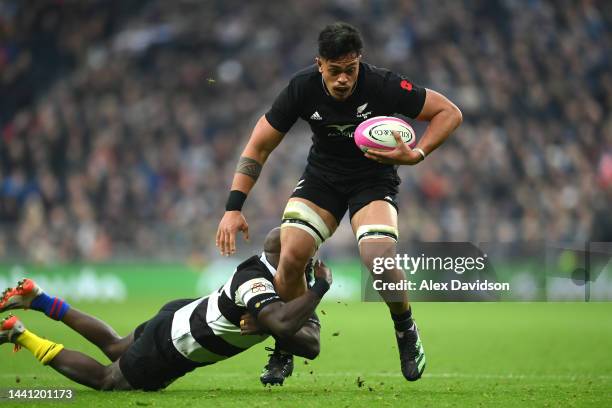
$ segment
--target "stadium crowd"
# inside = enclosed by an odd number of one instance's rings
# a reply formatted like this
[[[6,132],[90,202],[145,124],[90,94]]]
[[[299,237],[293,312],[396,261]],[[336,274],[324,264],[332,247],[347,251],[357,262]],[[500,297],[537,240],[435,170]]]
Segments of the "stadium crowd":
[[[139,257],[166,259],[196,255],[215,256],[214,238],[237,160],[253,125],[293,73],[314,60],[317,33],[328,21],[345,20],[361,28],[365,41],[364,60],[405,74],[416,83],[444,92],[463,110],[464,123],[449,141],[417,167],[402,167],[400,240],[498,242],[551,241],[571,243],[612,239],[609,211],[612,193],[612,8],[607,2],[587,1],[452,0],[403,2],[398,0],[347,0],[298,2],[176,1],[152,0],[110,25],[107,2],[90,1],[90,15],[54,27],[60,34],[45,39],[58,54],[71,56],[59,74],[46,77],[45,86],[33,82],[39,93],[15,106],[12,116],[3,115],[0,124],[0,258],[20,257],[42,262]],[[309,130],[302,124],[295,126],[268,161],[258,183],[246,203],[245,212],[253,237],[261,237],[278,222],[285,202],[303,170],[310,141]],[[354,237],[346,224],[323,248],[336,256],[354,250]],[[19,61],[0,58],[2,107],[22,75],[6,75]],[[11,0],[2,3],[0,20],[16,22],[26,13],[39,13]],[[39,63],[53,67],[57,58],[52,52],[19,67],[25,74]],[[60,15],[75,6],[72,2],[50,1]],[[26,28],[13,31],[13,40],[36,36]],[[36,54],[22,41],[21,53]],[[417,134],[423,131],[422,124],[414,123]]]

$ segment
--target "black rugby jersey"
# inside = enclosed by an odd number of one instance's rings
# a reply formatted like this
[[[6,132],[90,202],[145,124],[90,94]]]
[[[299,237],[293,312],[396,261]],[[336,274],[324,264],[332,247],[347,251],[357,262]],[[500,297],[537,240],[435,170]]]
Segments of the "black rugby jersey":
[[[274,275],[276,271],[267,261],[264,254],[260,256],[254,256],[241,263],[223,287],[208,296],[196,300],[176,311],[173,317],[171,331],[172,341],[176,349],[186,358],[204,365],[211,364],[235,355],[266,339],[268,335],[252,335],[244,336],[240,334],[240,316],[248,311],[256,317],[259,312],[264,306],[281,300],[275,290],[273,284]]]
[[[368,174],[397,175],[394,166],[382,164],[366,158],[363,153],[354,143],[353,136],[356,127],[365,120],[375,116],[390,116],[394,114],[401,114],[414,118],[421,112],[425,99],[425,88],[417,86],[407,79],[390,71],[362,62],[360,68],[354,91],[345,101],[338,101],[328,94],[321,75],[316,64],[300,71],[293,77],[286,88],[282,90],[265,116],[269,123],[277,130],[283,133],[287,133],[299,117],[305,120],[311,126],[313,143],[307,161],[312,168],[333,174],[360,177]]]

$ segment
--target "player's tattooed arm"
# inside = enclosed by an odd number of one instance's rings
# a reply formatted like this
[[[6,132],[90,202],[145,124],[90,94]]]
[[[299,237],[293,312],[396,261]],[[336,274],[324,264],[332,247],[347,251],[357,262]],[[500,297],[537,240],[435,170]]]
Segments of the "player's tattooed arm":
[[[246,175],[250,177],[256,181],[261,173],[262,165],[254,159],[247,157],[241,156],[238,162],[236,169],[236,173],[240,173]]]

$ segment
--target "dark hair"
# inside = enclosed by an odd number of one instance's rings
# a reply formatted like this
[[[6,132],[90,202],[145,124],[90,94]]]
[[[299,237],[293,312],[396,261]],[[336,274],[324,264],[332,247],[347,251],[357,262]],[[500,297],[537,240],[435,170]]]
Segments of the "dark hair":
[[[353,53],[360,54],[363,46],[361,37],[359,31],[353,26],[347,23],[341,22],[337,22],[327,26],[320,32],[318,40],[319,54],[322,58],[333,60]]]

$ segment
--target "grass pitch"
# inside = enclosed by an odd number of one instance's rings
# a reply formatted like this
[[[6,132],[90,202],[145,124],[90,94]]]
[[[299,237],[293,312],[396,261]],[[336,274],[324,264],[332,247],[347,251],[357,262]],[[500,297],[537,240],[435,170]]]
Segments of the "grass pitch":
[[[491,406],[594,407],[612,406],[612,303],[422,303],[414,305],[415,316],[420,328],[427,356],[427,368],[423,379],[409,384],[401,376],[392,327],[385,304],[330,302],[322,304],[318,311],[323,325],[321,354],[317,360],[307,363],[297,358],[294,374],[283,387],[263,388],[257,378],[268,357],[263,346],[272,344],[272,339],[228,361],[198,370],[177,381],[163,392],[96,392],[70,382],[49,368],[41,366],[26,350],[12,354],[8,344],[0,348],[0,388],[73,388],[77,397],[69,403],[54,402],[0,403],[4,406],[39,406],[141,407],[246,406],[244,407],[287,406],[370,407],[374,406],[457,407]],[[74,306],[110,322],[123,335],[154,314],[166,300],[131,301],[125,305],[82,304]],[[90,353],[101,361],[107,361],[97,349],[62,325],[32,310],[18,314],[29,329],[42,336],[64,343],[66,347]]]

